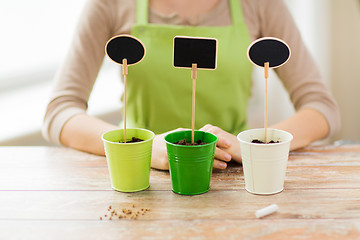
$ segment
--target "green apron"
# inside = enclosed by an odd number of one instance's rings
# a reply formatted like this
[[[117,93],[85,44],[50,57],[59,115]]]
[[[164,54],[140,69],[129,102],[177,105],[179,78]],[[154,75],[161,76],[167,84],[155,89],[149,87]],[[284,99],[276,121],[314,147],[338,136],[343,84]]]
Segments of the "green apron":
[[[239,0],[229,0],[232,18],[232,25],[216,27],[200,26],[164,25],[148,23],[148,0],[137,0],[136,13],[136,23],[133,27],[131,33],[142,41],[146,47],[146,55],[142,62],[129,68],[127,78],[127,128],[137,127],[151,130],[158,134],[178,128],[191,128],[192,100],[192,82],[190,69],[181,69],[172,67],[173,47],[173,38],[178,35],[185,36],[218,38],[218,47],[217,70],[198,69],[196,84],[196,111],[195,128],[198,129],[209,123],[233,134],[237,134],[247,128],[247,111],[248,101],[251,91],[251,82],[252,64],[248,61],[246,52],[250,39],[247,27],[243,19],[241,5]]]

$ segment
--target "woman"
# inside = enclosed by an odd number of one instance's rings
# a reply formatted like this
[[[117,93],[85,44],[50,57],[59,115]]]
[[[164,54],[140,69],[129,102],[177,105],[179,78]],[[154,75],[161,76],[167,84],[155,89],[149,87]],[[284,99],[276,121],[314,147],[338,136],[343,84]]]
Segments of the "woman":
[[[131,67],[131,72],[128,76],[128,119],[128,127],[139,127],[152,130],[157,134],[153,144],[152,167],[160,169],[168,169],[166,147],[163,138],[168,132],[180,127],[187,128],[191,117],[191,85],[186,82],[190,75],[188,71],[172,68],[172,37],[179,35],[217,38],[219,43],[217,69],[213,71],[199,71],[197,85],[197,112],[195,128],[216,134],[219,138],[215,155],[214,167],[224,169],[230,160],[241,162],[240,149],[235,135],[247,128],[246,117],[248,99],[250,95],[252,66],[246,57],[246,49],[253,40],[266,36],[277,37],[287,42],[292,50],[292,56],[288,63],[275,70],[288,91],[297,112],[292,117],[271,127],[285,130],[293,134],[292,150],[306,146],[312,142],[334,134],[339,128],[339,114],[337,106],[302,41],[299,33],[284,3],[280,0],[148,0],[89,0],[82,15],[69,53],[64,64],[59,70],[56,76],[56,82],[46,114],[43,127],[43,134],[50,141],[91,153],[105,154],[101,137],[104,132],[119,128],[86,114],[87,102],[104,57],[104,47],[108,39],[119,34],[131,34],[142,40],[147,48],[147,55],[141,63]]]

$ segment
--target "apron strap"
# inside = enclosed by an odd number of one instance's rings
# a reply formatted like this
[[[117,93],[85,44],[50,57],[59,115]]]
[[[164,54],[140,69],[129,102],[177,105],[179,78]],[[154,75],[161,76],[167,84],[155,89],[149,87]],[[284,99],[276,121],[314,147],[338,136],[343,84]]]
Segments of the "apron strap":
[[[149,14],[148,0],[137,0],[136,3],[136,24],[140,25],[144,25],[148,23],[148,12]]]
[[[231,11],[232,21],[233,26],[239,26],[244,24],[242,9],[242,7],[240,1],[241,0],[229,0],[229,6]]]

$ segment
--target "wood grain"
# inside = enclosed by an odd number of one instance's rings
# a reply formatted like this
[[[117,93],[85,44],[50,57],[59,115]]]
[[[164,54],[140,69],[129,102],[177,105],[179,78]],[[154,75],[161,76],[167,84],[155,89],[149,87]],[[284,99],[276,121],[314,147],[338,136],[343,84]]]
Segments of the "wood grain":
[[[152,210],[140,219],[155,220],[168,220],[181,219],[185,220],[200,219],[240,219],[244,220],[255,219],[254,211],[276,202],[280,209],[277,214],[271,215],[267,219],[355,219],[359,217],[360,205],[360,191],[354,191],[350,189],[338,189],[322,190],[314,189],[312,190],[289,190],[279,194],[268,196],[251,195],[244,190],[234,191],[209,191],[208,193],[194,196],[187,196],[179,195],[170,191],[144,191],[136,193],[124,193],[112,191],[0,191],[1,204],[0,208],[1,214],[0,219],[5,220],[23,219],[36,220],[52,219],[63,220],[96,220],[107,212],[108,206],[112,205],[112,209],[132,208],[133,203],[137,210],[148,207]],[[26,199],[22,198],[26,194]]]
[[[304,240],[312,239],[321,240],[354,240],[359,239],[360,222],[356,222],[352,220],[313,219],[303,220],[282,220],[264,219],[260,221],[246,220],[199,220],[195,219],[190,221],[175,220],[165,221],[157,220],[153,221],[139,220],[101,221],[96,220],[92,221],[81,220],[75,221],[52,221],[46,220],[29,222],[25,220],[0,222],[0,239],[7,239],[25,239],[120,239],[216,239],[279,240],[287,240],[291,239]]]
[[[1,160],[0,177],[0,190],[110,190],[111,186],[105,157],[88,154],[74,150],[65,148],[29,147],[2,147],[0,152],[3,156]],[[308,152],[300,151],[291,153],[288,165],[285,183],[285,189],[324,188],[345,188],[360,189],[360,148],[338,148],[324,147],[317,147]],[[226,170],[214,170],[211,181],[211,190],[231,190],[244,189],[244,178],[241,165],[233,164]],[[171,183],[168,171],[151,170],[150,185],[150,190],[171,190]],[[348,149],[352,152],[345,152],[344,149]]]
[[[183,196],[171,192],[171,183],[168,171],[152,170],[150,180],[151,187],[147,190],[135,193],[124,193],[112,191],[105,157],[88,154],[71,149],[56,147],[0,147],[0,239],[170,239],[360,239],[360,145],[339,146],[314,146],[290,153],[284,191],[277,195],[263,196],[250,194],[244,190],[244,179],[241,164],[231,164],[227,170],[213,170],[210,192],[194,196]],[[105,215],[109,206],[119,211],[125,208],[135,210],[146,208],[152,210],[134,220],[128,219],[117,219],[109,220]],[[255,219],[254,211],[274,203],[279,206],[279,211],[262,219]]]

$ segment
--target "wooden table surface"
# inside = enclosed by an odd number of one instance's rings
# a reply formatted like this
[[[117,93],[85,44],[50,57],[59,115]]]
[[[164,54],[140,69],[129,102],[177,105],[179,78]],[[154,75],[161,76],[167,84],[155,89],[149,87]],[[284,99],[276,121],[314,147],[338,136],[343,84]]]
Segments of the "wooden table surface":
[[[54,147],[0,147],[0,239],[318,239],[360,239],[360,145],[346,145],[341,147],[329,146],[315,146],[291,153],[288,165],[284,192],[269,196],[261,196],[248,193],[244,188],[244,178],[241,165],[232,165],[226,170],[213,172],[210,191],[202,195],[184,196],[171,192],[171,181],[168,171],[151,170],[150,189],[135,193],[123,193],[112,190],[105,157],[96,156],[70,149]],[[276,213],[261,219],[255,218],[255,211],[271,204],[276,204],[280,207]],[[111,211],[114,215],[110,221]]]

